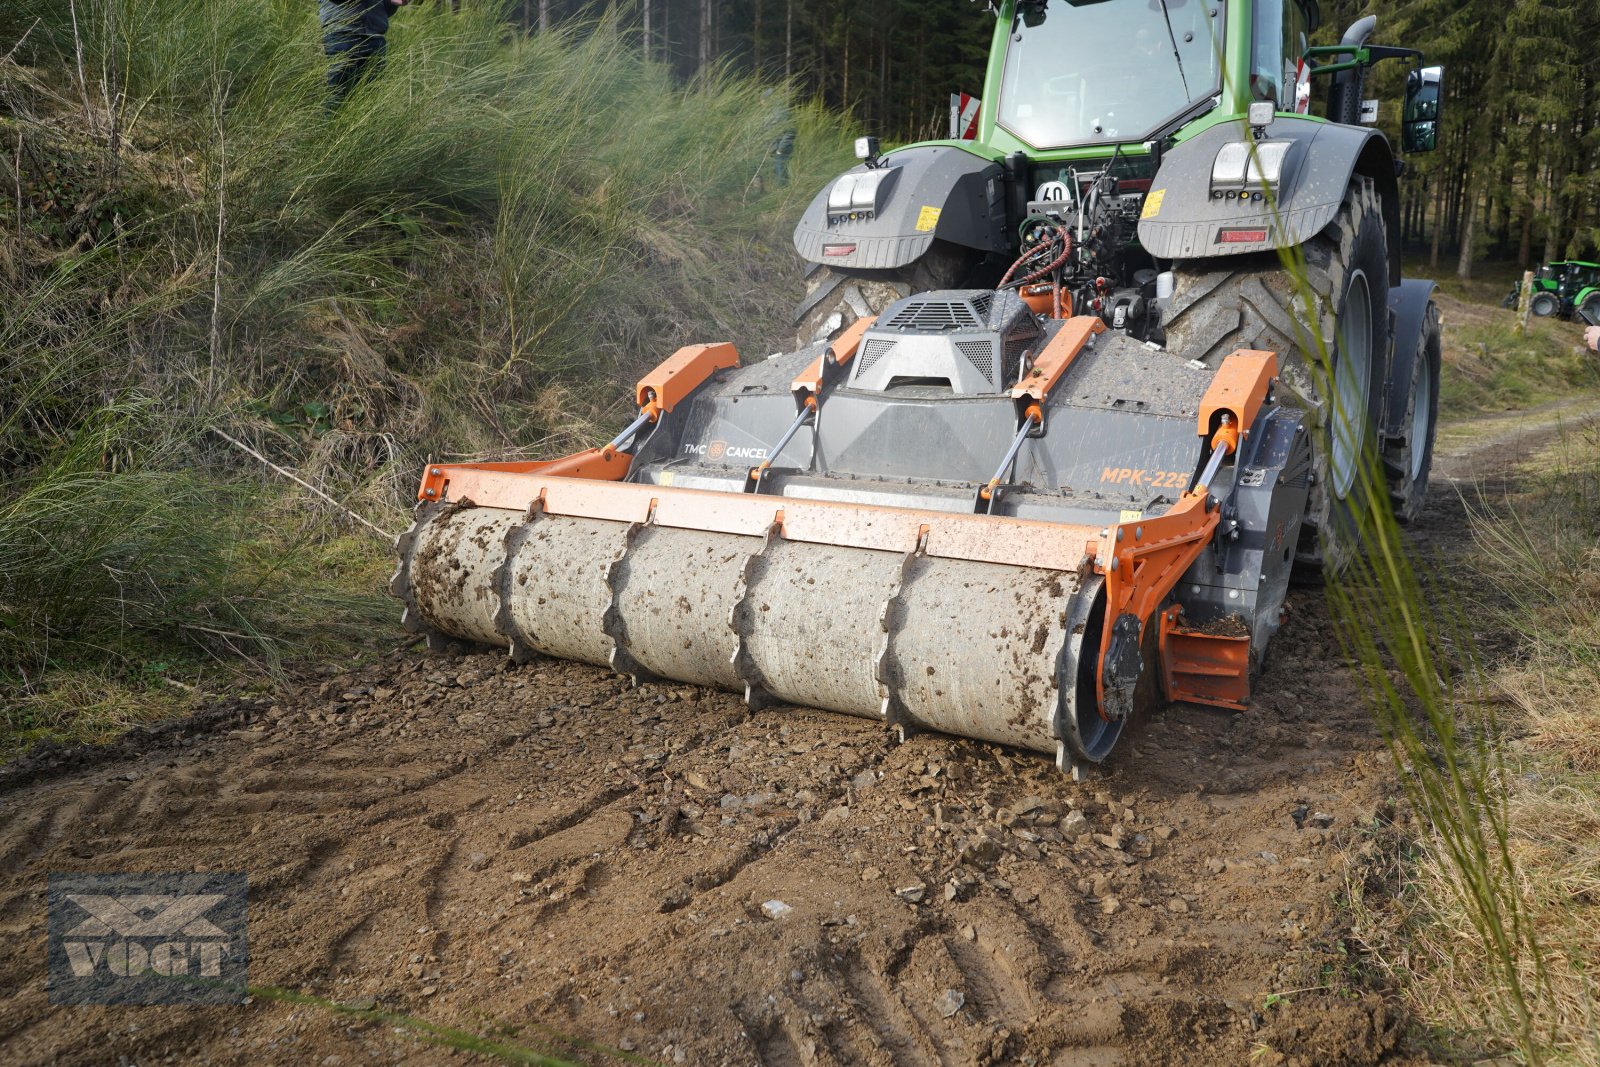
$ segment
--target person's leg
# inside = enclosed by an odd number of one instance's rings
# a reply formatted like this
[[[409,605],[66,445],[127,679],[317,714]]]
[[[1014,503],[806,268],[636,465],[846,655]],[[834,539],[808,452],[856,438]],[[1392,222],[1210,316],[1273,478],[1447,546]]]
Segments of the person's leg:
[[[388,23],[383,0],[323,0],[319,7],[325,53],[329,58],[328,86],[330,93],[330,106],[339,104],[367,71],[381,67],[386,45],[383,33]]]
[[[328,86],[334,103],[342,101],[365,74],[381,68],[386,50],[385,37],[370,35],[360,35],[344,41],[345,47],[336,52],[329,49],[330,65],[328,76]]]

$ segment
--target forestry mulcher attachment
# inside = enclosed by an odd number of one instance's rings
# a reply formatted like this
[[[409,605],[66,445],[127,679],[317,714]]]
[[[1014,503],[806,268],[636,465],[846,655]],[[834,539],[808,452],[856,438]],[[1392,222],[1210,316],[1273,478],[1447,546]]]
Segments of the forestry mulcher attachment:
[[[1371,61],[1416,53],[1367,45],[1368,19],[1330,50],[1303,47],[1315,5],[1179,0],[1054,0],[1062,7],[1003,2],[979,140],[916,145],[866,161],[821,192],[795,234],[798,248],[819,263],[804,315],[827,311],[802,349],[745,366],[728,343],[686,346],[636,384],[638,417],[608,445],[554,461],[429,465],[393,586],[409,626],[439,645],[461,640],[607,666],[635,679],[660,678],[742,692],[750,706],[803,705],[1046,752],[1073,769],[1105,759],[1134,711],[1150,695],[1243,710],[1254,672],[1282,621],[1291,572],[1320,573],[1347,558],[1373,480],[1403,519],[1417,511],[1427,482],[1438,379],[1438,321],[1427,282],[1398,282],[1396,164],[1381,133],[1294,113],[1311,56],[1335,79],[1329,109],[1355,108]],[[1089,76],[1035,61],[1042,26],[1069,42],[1113,14],[1136,42],[1160,33],[1136,80],[1113,74],[1100,98]],[[1438,69],[1417,67],[1408,82],[1407,146],[1425,147],[1437,118]],[[1278,74],[1235,85],[1218,56]],[[1304,253],[1298,278],[1277,259],[1285,246]],[[1055,124],[1032,121],[1047,107],[1062,109]]]

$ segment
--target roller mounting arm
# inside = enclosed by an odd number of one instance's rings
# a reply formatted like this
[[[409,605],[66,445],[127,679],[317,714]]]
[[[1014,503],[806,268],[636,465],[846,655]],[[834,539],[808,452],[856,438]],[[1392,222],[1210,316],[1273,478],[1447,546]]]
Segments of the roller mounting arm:
[[[1106,331],[1105,323],[1097,316],[1076,316],[1067,320],[1040,351],[1029,370],[1009,391],[1016,405],[1018,422],[1014,440],[991,479],[978,490],[974,504],[978,513],[993,513],[1001,491],[1002,483],[1027,438],[1041,436],[1046,432],[1045,417],[1049,395],[1064,379],[1075,360],[1092,342],[1095,336]]]
[[[1215,535],[1222,511],[1209,486],[1225,456],[1235,455],[1267,402],[1277,374],[1276,356],[1271,352],[1240,350],[1225,358],[1203,398],[1197,416],[1198,436],[1212,452],[1204,473],[1170,510],[1159,516],[1121,523],[1104,531],[1095,549],[1095,567],[1105,575],[1106,609],[1099,660],[1098,685],[1101,714],[1114,722],[1132,712],[1133,694],[1143,667],[1142,646],[1146,628],[1174,587]]]
[[[876,323],[876,316],[867,316],[858,319],[843,331],[792,383],[791,390],[798,408],[817,408],[824,394],[833,388],[848,372],[848,366],[858,352],[863,336]]]

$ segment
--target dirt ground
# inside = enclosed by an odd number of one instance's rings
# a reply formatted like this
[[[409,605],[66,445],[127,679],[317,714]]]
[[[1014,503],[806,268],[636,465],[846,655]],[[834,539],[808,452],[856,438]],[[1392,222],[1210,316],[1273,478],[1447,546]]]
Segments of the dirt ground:
[[[44,752],[0,771],[0,1055],[8,1063],[432,1063],[480,1056],[427,1044],[390,1021],[257,997],[243,1008],[49,1007],[45,987],[45,882],[47,871],[248,871],[252,981],[494,1035],[586,1063],[1052,1065],[1421,1063],[1389,998],[1365,979],[1346,904],[1351,886],[1382,873],[1375,829],[1394,815],[1395,775],[1315,590],[1299,589],[1247,714],[1176,704],[1135,725],[1103,772],[1076,784],[1039,757],[929,734],[898,743],[874,722],[797,709],[749,715],[735,696],[674,685],[631,687],[600,669],[546,661],[513,668],[499,653],[453,658],[409,649],[258,702],[228,705],[104,749]],[[1417,541],[1446,558],[1459,542],[1463,514],[1450,477],[1471,478],[1481,458],[1530,448],[1566,408],[1465,439],[1442,469]]]

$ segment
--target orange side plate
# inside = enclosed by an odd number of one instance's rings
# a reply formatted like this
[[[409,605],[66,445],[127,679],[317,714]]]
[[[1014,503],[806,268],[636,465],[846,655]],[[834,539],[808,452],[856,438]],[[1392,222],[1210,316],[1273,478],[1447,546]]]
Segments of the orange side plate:
[[[1211,634],[1182,626],[1182,610],[1174,605],[1160,615],[1160,656],[1163,682],[1168,699],[1198,703],[1240,711],[1246,710],[1250,694],[1249,673],[1250,638],[1246,635]]]

